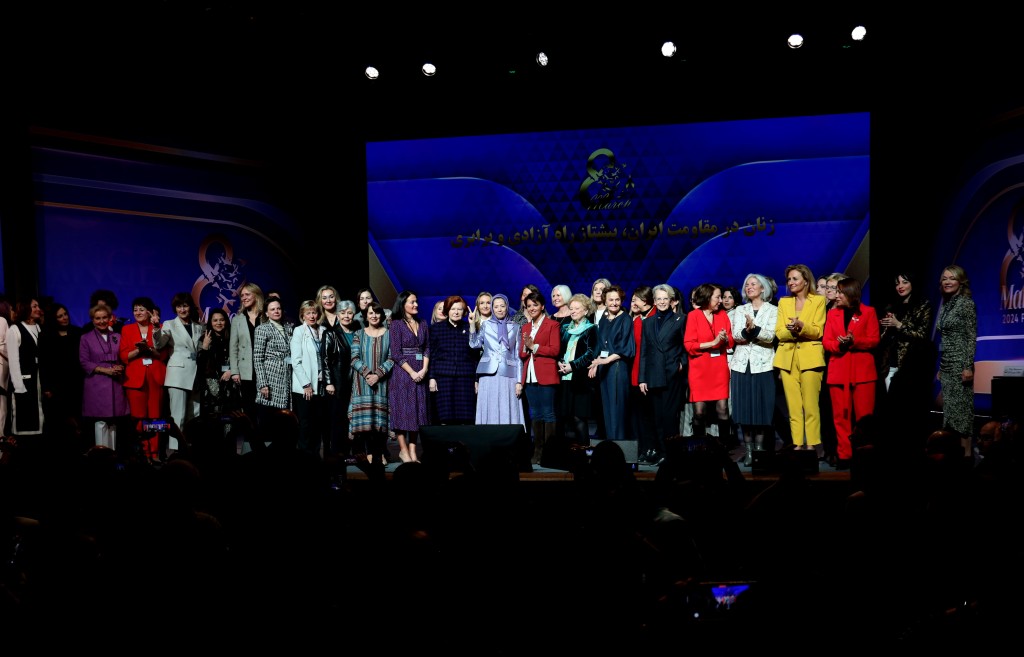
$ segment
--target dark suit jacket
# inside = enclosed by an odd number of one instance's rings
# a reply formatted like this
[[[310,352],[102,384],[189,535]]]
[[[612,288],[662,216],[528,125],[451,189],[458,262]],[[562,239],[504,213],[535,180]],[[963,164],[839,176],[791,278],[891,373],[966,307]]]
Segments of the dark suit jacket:
[[[659,322],[657,316],[648,317],[641,324],[641,344],[639,377],[638,382],[645,383],[652,388],[667,387],[672,377],[686,377],[687,358],[683,340],[686,323],[686,316],[678,313],[673,313]]]

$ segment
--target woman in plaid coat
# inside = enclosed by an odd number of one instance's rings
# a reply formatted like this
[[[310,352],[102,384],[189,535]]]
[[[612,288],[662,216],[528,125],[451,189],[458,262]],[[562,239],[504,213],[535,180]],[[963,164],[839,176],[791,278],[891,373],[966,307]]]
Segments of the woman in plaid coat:
[[[290,351],[290,343],[293,326],[289,323],[283,321],[283,309],[279,297],[272,296],[267,299],[266,308],[267,321],[258,325],[255,330],[255,341],[253,349],[253,360],[257,391],[256,401],[260,419],[275,409],[290,409],[291,378]]]
[[[474,424],[476,410],[475,372],[480,352],[470,346],[470,326],[465,317],[467,304],[462,296],[448,296],[443,303],[445,321],[432,324],[429,328],[429,346],[431,361],[429,388],[435,395],[435,421],[441,424]]]

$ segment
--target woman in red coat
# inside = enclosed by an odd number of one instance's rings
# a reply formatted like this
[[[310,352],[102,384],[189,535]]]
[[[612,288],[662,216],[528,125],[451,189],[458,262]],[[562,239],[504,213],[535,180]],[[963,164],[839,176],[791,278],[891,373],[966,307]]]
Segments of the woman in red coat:
[[[720,309],[722,296],[721,286],[709,283],[704,283],[695,288],[691,297],[695,309],[688,313],[684,337],[684,346],[689,356],[688,377],[690,402],[694,402],[693,435],[700,438],[706,435],[706,428],[709,423],[707,405],[709,401],[714,403],[714,422],[718,425],[719,439],[723,444],[731,446],[731,422],[729,417],[728,402],[730,387],[730,371],[727,354],[734,346],[730,320],[726,312]]]
[[[149,420],[164,417],[166,406],[164,399],[164,383],[166,372],[167,350],[163,348],[166,343],[152,319],[155,306],[149,297],[140,297],[133,300],[133,313],[136,323],[123,325],[118,358],[126,365],[123,385],[127,395],[131,414],[137,421],[137,429],[142,435],[142,426]],[[142,438],[142,449],[146,456],[153,460],[158,460],[161,447],[157,436],[149,435]]]
[[[866,415],[873,414],[876,394],[877,371],[873,351],[880,342],[879,324],[876,312],[872,307],[861,303],[862,284],[855,278],[843,278],[838,283],[836,306],[828,311],[822,343],[824,348],[830,355],[827,373],[827,383],[832,404],[837,443],[837,469],[848,469],[852,453],[850,438],[853,422]]]
[[[544,309],[544,299],[538,292],[532,292],[525,297],[524,304],[528,321],[522,326],[519,353],[523,363],[521,380],[527,396],[534,440],[533,464],[540,464],[546,439],[555,436],[556,419],[554,406],[555,394],[561,379],[557,366],[557,360],[561,349],[560,326],[557,321],[548,317]]]

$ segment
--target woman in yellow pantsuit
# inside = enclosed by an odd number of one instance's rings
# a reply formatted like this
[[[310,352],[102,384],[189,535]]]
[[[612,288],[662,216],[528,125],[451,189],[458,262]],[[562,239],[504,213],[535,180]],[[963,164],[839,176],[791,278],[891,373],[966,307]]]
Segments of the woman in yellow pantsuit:
[[[811,271],[805,264],[789,265],[785,272],[786,285],[791,295],[779,299],[775,333],[779,341],[773,364],[779,370],[789,413],[792,439],[796,449],[816,449],[821,443],[821,420],[819,412],[819,397],[825,364],[822,340],[826,316],[825,307],[826,299],[815,292],[815,279]]]

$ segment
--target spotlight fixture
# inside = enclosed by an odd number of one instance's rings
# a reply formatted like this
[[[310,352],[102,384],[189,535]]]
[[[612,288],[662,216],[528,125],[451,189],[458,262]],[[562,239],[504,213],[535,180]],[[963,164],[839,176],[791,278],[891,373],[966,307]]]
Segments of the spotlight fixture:
[[[367,78],[371,80],[376,80],[379,76],[379,70],[372,66],[368,66],[364,71]]]
[[[851,36],[854,41],[863,41],[866,35],[866,28],[863,26],[857,26],[851,31]]]
[[[796,49],[800,48],[803,44],[803,36],[797,33],[793,33],[788,39],[788,44],[791,49]]]
[[[428,77],[434,76],[436,72],[436,68],[433,64],[428,62],[423,65],[421,69],[423,74]]]
[[[542,51],[537,54],[536,59],[537,64],[542,67],[546,67],[549,63],[549,56],[544,52]]]
[[[669,58],[674,56],[677,52],[677,48],[673,41],[667,41],[662,44],[661,48],[661,52],[664,57]]]

